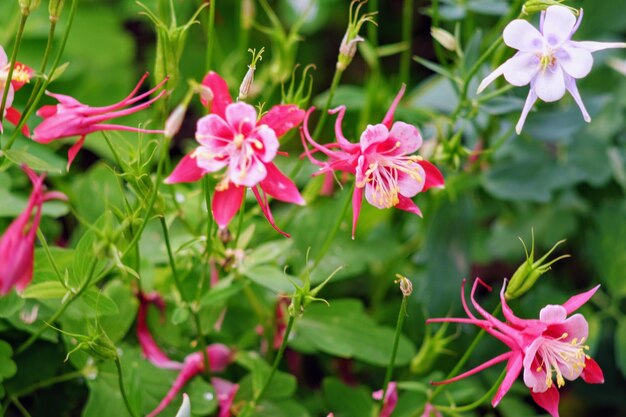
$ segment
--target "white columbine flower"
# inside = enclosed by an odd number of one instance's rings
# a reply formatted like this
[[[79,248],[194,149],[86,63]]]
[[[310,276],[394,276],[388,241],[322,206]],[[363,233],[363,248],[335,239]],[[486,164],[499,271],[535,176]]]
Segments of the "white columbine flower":
[[[518,50],[514,56],[505,62],[480,83],[478,93],[482,92],[488,85],[502,74],[511,85],[518,86],[530,85],[530,90],[519,120],[516,126],[516,132],[520,134],[528,113],[538,98],[546,102],[553,102],[562,98],[567,89],[579,107],[586,122],[591,120],[577,89],[576,80],[584,77],[590,72],[593,62],[591,52],[611,48],[625,48],[626,43],[609,42],[575,41],[571,40],[572,35],[576,32],[581,22],[583,14],[581,9],[578,20],[568,8],[563,6],[551,6],[541,14],[539,31],[525,20],[519,19],[510,22],[503,31],[504,42],[509,46]]]

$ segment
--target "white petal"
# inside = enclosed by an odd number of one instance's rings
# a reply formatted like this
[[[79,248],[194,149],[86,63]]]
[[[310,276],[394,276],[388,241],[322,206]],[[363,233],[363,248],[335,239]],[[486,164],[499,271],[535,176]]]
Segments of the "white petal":
[[[246,134],[255,127],[257,115],[255,108],[247,103],[239,102],[227,105],[225,113],[226,120],[235,131],[241,133]]]
[[[537,95],[533,92],[533,86],[531,86],[530,90],[528,95],[518,122],[516,125],[516,132],[518,135],[521,134],[522,129],[528,114],[532,108],[537,99]]]
[[[588,75],[591,70],[593,63],[593,58],[590,52],[584,49],[571,46],[566,43],[557,53],[556,57],[558,62],[566,73],[576,79],[582,78]]]
[[[551,68],[549,67],[538,72],[536,79],[535,77],[533,88],[536,95],[542,100],[546,102],[553,102],[562,98],[566,91],[563,71],[559,65],[555,65]]]
[[[1,45],[0,46],[0,67],[3,67],[8,64],[8,58],[5,51]]]
[[[569,43],[575,47],[582,48],[590,52],[600,51],[600,50],[616,48],[626,48],[626,43],[622,42],[606,42],[584,41],[570,41]]]
[[[506,45],[524,52],[540,52],[543,48],[544,42],[543,37],[540,32],[527,21],[520,18],[509,23],[505,28],[503,32],[503,38]]]
[[[183,395],[183,400],[182,404],[175,417],[190,417],[191,413],[191,410],[190,403],[188,395],[185,392]]]
[[[570,38],[574,27],[576,23],[576,18],[572,12],[567,7],[561,6],[551,6],[546,11],[546,15],[543,27],[543,36],[548,45],[554,48],[558,47]]]
[[[503,67],[506,63],[505,61],[505,63],[501,65],[497,68],[495,70],[482,80],[477,90],[477,94],[479,94],[489,85],[496,79],[503,74]]]
[[[592,120],[586,109],[578,90],[575,79],[571,77],[566,76],[566,87],[574,99],[576,103],[580,109],[584,119],[588,123]]]
[[[503,66],[503,73],[506,81],[515,86],[523,86],[529,84],[539,71],[540,65],[540,61],[538,57],[532,53],[519,53],[504,63]]]

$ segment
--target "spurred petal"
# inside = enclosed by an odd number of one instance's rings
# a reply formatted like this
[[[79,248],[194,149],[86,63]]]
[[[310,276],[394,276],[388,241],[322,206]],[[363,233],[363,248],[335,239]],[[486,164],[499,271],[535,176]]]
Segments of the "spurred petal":
[[[568,315],[575,311],[587,302],[595,293],[600,287],[598,284],[597,286],[583,293],[573,296],[564,303],[563,302],[563,307],[564,307]]]
[[[421,166],[425,173],[425,183],[422,192],[424,192],[431,188],[443,188],[445,181],[443,176],[439,169],[431,163],[425,160],[421,160],[417,162]]]
[[[262,196],[257,187],[250,188],[251,189],[261,208],[264,215],[270,224],[274,229],[285,237],[289,238],[290,236],[289,234],[281,230],[276,224],[272,214],[266,194],[264,190],[262,190],[263,194]]]
[[[183,401],[175,417],[191,417],[191,410],[190,401],[188,395],[185,393],[183,393]]]
[[[227,226],[241,206],[245,193],[245,187],[240,187],[234,184],[230,183],[225,190],[215,190],[214,197],[212,203],[212,210],[214,218],[219,227],[223,228]]]
[[[553,102],[562,98],[566,91],[563,71],[560,66],[555,65],[538,72],[536,78],[532,87],[536,95],[542,100],[546,102]]]
[[[12,107],[8,107],[7,109],[6,107],[6,120],[8,121],[15,126],[17,126],[18,125],[21,118],[21,114],[19,111]],[[25,123],[22,128],[22,134],[27,137],[30,137],[30,132],[29,128]]]
[[[506,63],[506,62],[501,65],[495,69],[495,70],[482,80],[478,87],[477,92],[477,94],[479,94],[483,91],[496,79],[500,76],[503,75],[504,67]]]
[[[376,391],[372,394],[372,398],[379,401],[383,399],[383,405],[379,414],[379,417],[390,417],[395,409],[398,401],[397,382],[391,381],[388,385],[384,400],[383,397],[383,390]]]
[[[582,372],[581,376],[585,382],[593,384],[600,384],[604,383],[604,378],[603,373],[600,367],[595,360],[590,358],[586,358],[585,362],[585,366]]]
[[[71,165],[76,156],[82,147],[84,143],[85,139],[84,135],[77,140],[74,145],[72,145],[68,151],[68,157],[67,170],[69,171]]]
[[[536,393],[530,390],[531,395],[536,404],[544,409],[553,417],[559,417],[558,409],[559,399],[559,393],[557,388],[553,384],[549,389],[542,393]]]
[[[300,125],[303,119],[305,114],[304,110],[300,109],[295,105],[276,105],[263,115],[257,125],[261,125],[265,124],[275,132],[276,137],[280,138],[282,136],[288,131]]]
[[[594,52],[607,49],[618,48],[626,48],[626,43],[622,42],[607,42],[585,41],[570,41],[569,44],[579,48],[582,48],[590,52]]]
[[[419,131],[415,126],[402,122],[395,122],[389,132],[389,139],[397,143],[398,147],[394,153],[398,153],[411,154],[417,151],[422,146],[422,138]]]
[[[157,367],[165,369],[182,369],[183,364],[178,362],[172,361],[159,347],[153,337],[147,325],[147,317],[149,305],[154,303],[163,312],[164,305],[157,293],[147,294],[139,293],[138,296],[140,303],[137,318],[137,324],[136,329],[137,337],[139,341],[143,356]]]
[[[580,110],[583,116],[583,119],[588,123],[592,120],[583,102],[577,87],[575,79],[567,75],[566,76],[565,81],[566,83],[566,87],[574,99]]]
[[[592,68],[593,62],[593,58],[590,52],[585,49],[570,46],[566,43],[559,51],[557,54],[558,64],[560,64],[565,72],[570,76],[576,79],[582,78],[588,75]]]
[[[164,181],[167,184],[171,184],[198,181],[204,175],[205,171],[198,167],[196,160],[190,156],[192,154],[188,154],[184,157],[183,157],[174,170]]]
[[[576,18],[572,12],[567,7],[559,6],[551,6],[547,8],[543,25],[543,36],[548,45],[553,48],[557,48],[570,38],[573,29],[576,23]]]
[[[540,64],[539,58],[534,54],[525,52],[522,52],[517,54],[505,62],[502,66],[503,73],[506,81],[515,86],[523,86],[529,84],[537,74],[539,72]]]
[[[543,37],[540,32],[527,21],[522,19],[517,19],[510,22],[505,28],[503,32],[503,38],[506,45],[523,52],[539,52],[542,50],[544,42]]]
[[[188,381],[196,375],[203,371],[203,358],[201,354],[198,356],[196,351],[196,353],[189,355],[185,360],[184,366],[176,378],[172,386],[166,395],[155,409],[146,416],[148,417],[155,417],[169,405]]]
[[[277,168],[274,163],[270,163],[265,166],[267,170],[267,176],[260,184],[261,188],[269,195],[281,201],[294,204],[302,205],[306,204],[294,183]]]
[[[521,134],[522,129],[528,114],[537,100],[537,96],[534,91],[532,84],[531,87],[518,122],[516,125],[515,130],[518,135]]]
[[[214,387],[220,409],[219,412],[218,417],[230,417],[231,415],[230,409],[231,409],[234,399],[239,388],[239,385],[223,379],[214,377],[210,379]]]
[[[397,107],[401,99],[404,94],[407,86],[403,83],[400,90],[394,99],[384,118],[382,122],[389,130],[393,122],[394,114]]]
[[[205,77],[202,82],[203,85],[211,89],[213,95],[213,99],[211,103],[211,113],[215,114],[225,119],[225,111],[227,106],[233,102],[226,82],[223,78],[211,70]],[[202,97],[201,100],[206,107],[208,104]]]
[[[355,187],[352,198],[353,213],[352,226],[352,239],[355,240],[355,233],[357,224],[361,209],[362,204],[363,192],[363,188],[359,187]]]
[[[508,392],[520,373],[522,368],[522,354],[514,354],[509,360],[507,364],[506,371],[506,375],[499,387],[492,401],[492,406],[495,407],[498,405],[504,396]]]

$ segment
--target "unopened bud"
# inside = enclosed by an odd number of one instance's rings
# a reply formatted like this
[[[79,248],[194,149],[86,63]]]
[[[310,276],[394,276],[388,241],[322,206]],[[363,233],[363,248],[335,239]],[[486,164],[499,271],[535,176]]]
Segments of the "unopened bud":
[[[457,41],[453,35],[449,32],[445,30],[440,28],[432,27],[431,30],[431,36],[441,45],[446,49],[452,51],[456,51],[458,47]]]
[[[19,0],[19,5],[21,13],[21,14],[26,16],[33,12],[37,7],[39,7],[41,0]]]
[[[546,261],[548,257],[564,240],[558,242],[541,258],[534,262],[534,233],[532,238],[530,255],[524,244],[527,260],[519,266],[511,278],[505,292],[505,296],[507,300],[518,298],[532,288],[538,278],[546,272],[551,269],[551,265],[560,260],[568,257],[571,255],[563,255],[547,262]]]
[[[198,93],[200,97],[200,99],[203,104],[204,105],[208,107],[212,103],[214,96],[212,89],[210,87],[203,85],[199,85],[198,89]]]
[[[358,35],[349,40],[349,35],[348,30],[344,35],[339,50],[339,55],[337,64],[337,68],[342,71],[346,69],[351,62],[356,53],[358,43],[364,41],[362,37]]]
[[[540,12],[545,11],[548,7],[556,5],[563,7],[566,7],[571,10],[573,14],[577,15],[579,14],[579,10],[569,6],[565,6],[561,3],[565,0],[527,0],[522,8],[522,13],[526,15],[531,15]]]
[[[164,134],[167,138],[173,138],[179,131],[182,125],[185,115],[187,108],[184,104],[179,104],[170,115],[166,121],[165,127]]]
[[[116,347],[110,339],[104,332],[87,342],[83,349],[89,353],[96,359],[107,360],[114,360],[118,359],[118,352]]]
[[[183,401],[175,417],[190,417],[191,415],[191,410],[190,401],[188,395],[185,393],[183,393]]]
[[[410,280],[406,277],[399,274],[396,274],[396,278],[399,278],[393,282],[398,283],[399,283],[400,289],[403,294],[404,298],[410,296],[413,290],[413,286]]]
[[[339,71],[344,71],[351,62],[356,53],[357,44],[365,40],[359,36],[359,32],[362,26],[367,22],[377,25],[376,24],[374,17],[378,12],[367,13],[360,15],[361,9],[367,2],[367,0],[353,0],[350,5],[349,19],[348,26],[341,43],[337,62],[336,66]]]
[[[256,8],[254,0],[243,0],[241,8],[241,25],[244,30],[249,30],[252,26],[256,12]]]
[[[256,68],[256,63],[262,60],[262,55],[264,51],[262,47],[258,54],[256,53],[256,49],[247,49],[252,55],[252,63],[248,66],[248,70],[240,86],[239,91],[238,100],[245,100],[250,92],[252,86],[254,81],[254,75]]]
[[[57,20],[61,13],[64,6],[65,0],[50,0],[49,5],[49,18],[51,22],[56,23]]]

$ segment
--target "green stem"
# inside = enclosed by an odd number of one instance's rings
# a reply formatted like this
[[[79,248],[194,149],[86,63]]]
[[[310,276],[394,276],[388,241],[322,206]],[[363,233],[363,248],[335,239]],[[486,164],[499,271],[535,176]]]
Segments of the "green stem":
[[[126,393],[123,376],[121,364],[119,358],[116,358],[115,361],[116,366],[118,375],[118,379],[120,391],[122,396],[127,410],[132,417],[137,417],[131,406]]]
[[[340,227],[344,217],[352,200],[352,198],[356,185],[354,186],[351,192],[347,193],[343,206],[339,215],[338,216],[334,225],[323,244],[321,249],[318,253],[315,259],[312,269],[313,270],[317,267],[322,260],[329,249]]]
[[[435,405],[435,408],[441,411],[451,413],[458,413],[470,411],[480,406],[491,398],[499,387],[506,375],[507,371],[505,368],[501,373],[498,379],[488,391],[479,399],[471,403],[464,406],[445,406]]]
[[[64,278],[60,271],[48,246],[47,241],[40,228],[37,228],[37,236],[43,248],[45,253],[48,260],[52,266],[56,276],[60,283],[65,286]]]
[[[178,291],[184,300],[184,292],[183,294],[181,283],[172,250],[171,245],[169,234],[166,222],[164,216],[159,216],[159,218],[162,229],[167,251],[168,258],[176,286]]]
[[[406,49],[402,53],[400,60],[400,81],[408,85],[410,82],[410,70],[412,46],[413,15],[414,13],[414,0],[404,0],[403,8],[402,29],[402,39]]]
[[[83,370],[79,370],[71,372],[61,375],[52,377],[48,379],[41,381],[35,383],[25,388],[9,395],[13,397],[17,398],[25,396],[30,394],[40,389],[45,388],[63,382],[69,381],[78,378],[85,376]]]
[[[26,409],[16,397],[10,397],[10,401],[15,405],[24,417],[31,417],[30,413],[26,410]]]
[[[212,213],[212,207],[210,190],[208,177],[204,176],[202,179],[202,183],[205,203],[205,205],[207,212],[206,239],[206,250],[207,258],[209,258],[213,250],[213,231],[214,225]]]
[[[72,4],[70,10],[67,27],[59,50],[50,70],[44,81],[43,85],[37,93],[35,100],[32,103],[30,108],[24,112],[9,141],[2,149],[2,151],[6,151],[10,149],[17,138],[21,129],[32,114],[32,113],[41,99],[47,87],[51,81],[50,79],[56,70],[62,57],[72,26],[77,7],[78,0],[72,0]]]
[[[207,34],[208,38],[207,44],[206,63],[206,70],[209,71],[212,67],[212,55],[214,42],[215,30],[214,32],[215,14],[215,4],[216,0],[210,0],[209,7],[209,13],[208,30]]]
[[[374,24],[370,24],[367,31],[368,35],[368,39],[371,44],[374,48],[378,48],[378,26]],[[374,13],[378,11],[378,0],[370,0],[368,6],[368,13]]]
[[[211,371],[209,357],[208,355],[206,342],[204,338],[204,335],[202,331],[200,318],[198,312],[192,308],[192,313],[194,320],[195,325],[198,338],[198,342],[202,351],[203,355],[204,363],[204,370],[206,375],[209,380],[211,376]]]
[[[40,69],[40,74],[44,74],[48,61],[50,52],[52,48],[52,45],[56,28],[56,21],[51,21],[50,26],[46,48],[44,52],[44,55]],[[37,78],[30,97],[25,107],[25,110],[29,109],[34,99],[38,92],[42,82],[42,78]]]
[[[389,384],[391,380],[396,358],[399,342],[400,336],[402,332],[403,325],[406,314],[407,305],[408,297],[403,296],[397,321],[395,332],[394,339],[391,356],[386,372],[385,377],[383,388],[383,394],[381,402],[384,403],[388,389]]]
[[[15,67],[17,57],[20,47],[25,25],[29,15],[27,14],[22,14],[20,22],[16,36],[14,47],[12,53],[9,66],[9,70],[5,84],[2,97],[2,101],[0,105],[0,124],[4,117],[4,112],[6,105],[8,97],[8,92],[10,87],[13,74]]]
[[[73,295],[63,304],[59,308],[47,322],[51,324],[55,323],[60,318],[70,305],[84,293],[91,283],[98,262],[95,258],[91,265],[87,279],[82,284],[77,292]],[[20,354],[33,344],[49,326],[45,323],[23,343],[16,349],[16,354]]]
[[[328,98],[324,107],[321,114],[315,130],[313,134],[313,139],[317,140],[322,132],[328,114],[336,89],[339,84],[343,71],[336,67],[329,91]]]

